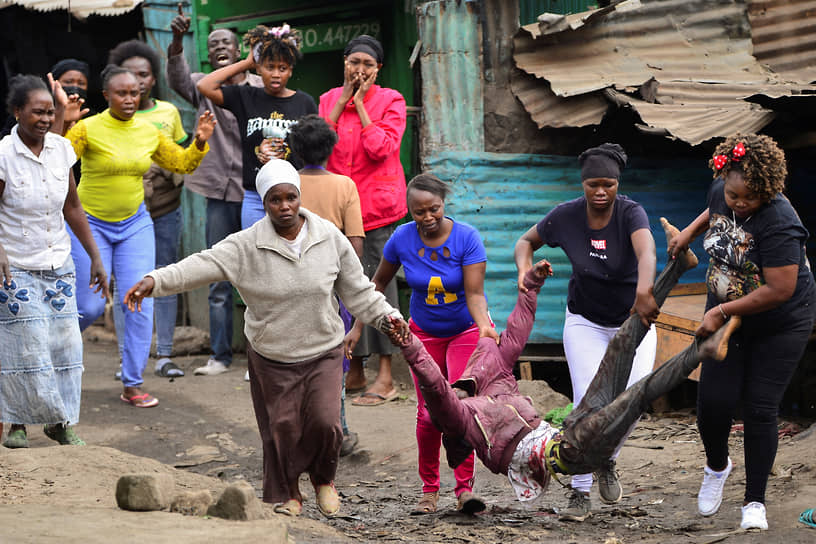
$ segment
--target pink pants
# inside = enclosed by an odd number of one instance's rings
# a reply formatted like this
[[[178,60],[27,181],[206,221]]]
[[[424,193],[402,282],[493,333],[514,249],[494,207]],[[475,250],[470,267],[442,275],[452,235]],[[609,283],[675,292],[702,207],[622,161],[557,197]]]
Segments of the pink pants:
[[[439,367],[442,374],[451,384],[459,379],[465,370],[468,361],[478,342],[479,330],[475,325],[460,333],[451,337],[439,338],[422,331],[411,319],[409,323],[412,332],[421,342]],[[412,372],[417,398],[417,414],[416,435],[418,447],[418,472],[423,484],[423,493],[438,492],[440,485],[440,460],[441,434],[432,423],[424,402],[416,377]],[[465,491],[473,491],[475,457],[472,453],[454,472],[456,482],[455,493],[457,497]]]

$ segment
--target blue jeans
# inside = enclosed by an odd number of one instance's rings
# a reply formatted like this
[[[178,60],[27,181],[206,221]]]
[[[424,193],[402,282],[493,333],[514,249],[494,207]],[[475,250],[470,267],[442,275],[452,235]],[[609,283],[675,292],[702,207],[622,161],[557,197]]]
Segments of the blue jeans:
[[[180,207],[158,218],[153,218],[156,256],[155,269],[175,263],[178,259],[178,253],[181,237],[182,220]],[[154,319],[157,338],[157,358],[170,357],[172,353],[173,339],[177,315],[177,295],[154,298]],[[124,328],[125,324],[124,311],[120,305],[113,305],[115,327],[118,341],[120,357],[123,356],[125,340]],[[130,286],[120,284],[116,280],[113,293],[114,300],[118,299],[120,287],[126,292]]]
[[[168,213],[153,219],[156,257],[154,266],[158,268],[175,263],[178,259],[178,253],[181,237],[182,219],[180,207]],[[173,338],[177,314],[177,294],[155,298],[154,320],[157,338],[157,357],[168,357],[172,354]]]
[[[228,366],[232,363],[233,315],[233,305],[232,286],[227,280],[210,284],[208,297],[209,309],[210,339],[213,358]],[[242,202],[231,202],[209,198],[207,202],[206,223],[206,238],[207,248],[211,247],[231,234],[241,230],[242,213]]]
[[[124,306],[122,300],[126,291],[154,268],[155,260],[155,243],[152,219],[142,203],[134,215],[122,221],[109,222],[87,215],[90,228],[99,250],[106,271],[114,276],[120,287],[115,302],[122,306],[124,313],[124,346],[122,354],[122,383],[128,387],[139,387],[143,382],[142,375],[148,359],[152,335],[153,317],[153,299],[148,297],[142,300],[142,312],[130,312]],[[105,300],[89,288],[90,268],[90,259],[78,239],[69,229],[72,243],[72,254],[78,279],[76,287],[80,329],[84,330],[104,312]]]
[[[244,198],[242,203],[241,216],[241,226],[243,230],[251,226],[266,215],[261,196],[255,191],[245,189]]]

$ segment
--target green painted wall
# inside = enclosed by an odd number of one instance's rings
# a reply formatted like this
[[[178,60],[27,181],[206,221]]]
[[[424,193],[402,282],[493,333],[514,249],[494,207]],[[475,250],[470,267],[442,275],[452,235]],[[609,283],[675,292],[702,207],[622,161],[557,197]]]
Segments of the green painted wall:
[[[551,13],[568,14],[581,12],[596,8],[598,4],[597,0],[519,0],[519,21],[522,26],[536,22],[538,15],[546,12]]]

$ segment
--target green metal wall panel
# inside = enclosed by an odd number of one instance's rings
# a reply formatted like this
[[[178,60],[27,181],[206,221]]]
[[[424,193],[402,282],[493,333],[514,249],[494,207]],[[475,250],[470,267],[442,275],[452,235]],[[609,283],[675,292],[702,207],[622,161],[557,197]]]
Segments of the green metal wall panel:
[[[567,14],[583,12],[597,7],[597,0],[519,0],[519,18],[521,26],[537,22],[537,16],[545,12],[552,13]]]

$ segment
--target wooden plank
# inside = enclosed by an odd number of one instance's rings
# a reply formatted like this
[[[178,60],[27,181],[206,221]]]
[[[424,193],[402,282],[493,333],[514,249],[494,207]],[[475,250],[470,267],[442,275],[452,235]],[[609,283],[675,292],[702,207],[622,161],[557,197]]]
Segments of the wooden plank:
[[[706,294],[707,290],[705,282],[695,282],[697,283],[681,284],[676,285],[670,292],[668,296],[671,297],[678,296],[695,295]]]
[[[533,380],[532,374],[531,363],[528,361],[524,361],[519,363],[520,376],[522,380]]]
[[[672,357],[693,343],[694,338],[693,334],[689,334],[679,331],[674,331],[661,328],[657,328],[657,350],[655,360],[654,369],[658,368]],[[699,366],[690,374],[689,379],[697,381],[699,380],[700,367]]]

